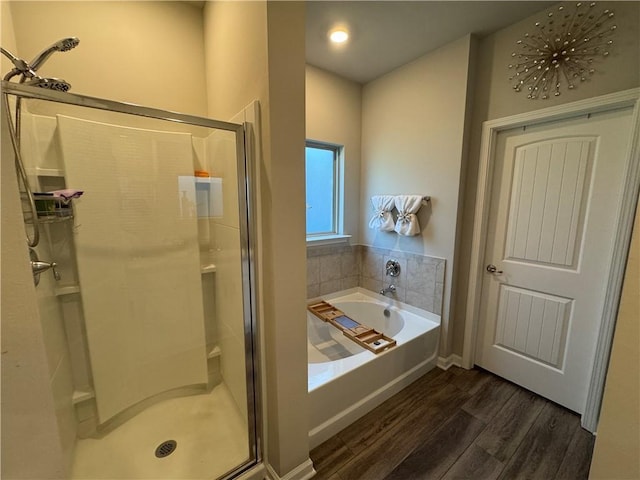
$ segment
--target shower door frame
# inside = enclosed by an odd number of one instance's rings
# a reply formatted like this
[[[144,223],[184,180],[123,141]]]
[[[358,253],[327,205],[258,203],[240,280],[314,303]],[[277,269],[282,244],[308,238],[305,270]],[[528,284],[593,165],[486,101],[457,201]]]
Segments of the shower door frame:
[[[249,446],[249,460],[230,471],[220,478],[224,480],[234,478],[261,462],[261,440],[259,391],[257,384],[259,377],[259,368],[257,326],[257,318],[256,247],[256,233],[252,227],[252,219],[254,207],[251,196],[255,193],[253,171],[246,153],[252,150],[246,147],[245,125],[217,120],[150,107],[35,87],[31,87],[1,80],[1,93],[21,98],[47,101],[143,117],[171,122],[234,132],[236,140],[236,156],[238,176],[238,190],[242,280],[243,315],[247,395],[247,419]]]

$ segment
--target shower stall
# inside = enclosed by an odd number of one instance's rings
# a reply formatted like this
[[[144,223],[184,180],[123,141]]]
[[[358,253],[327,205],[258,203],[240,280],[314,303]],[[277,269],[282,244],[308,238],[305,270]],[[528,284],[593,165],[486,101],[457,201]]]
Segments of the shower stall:
[[[2,81],[3,133],[11,131],[25,228],[34,281],[60,441],[69,478],[172,479],[234,478],[260,461],[258,424],[254,253],[252,225],[251,170],[245,151],[245,129],[242,125],[67,93],[54,80],[39,77],[35,71],[52,52],[74,47],[73,42],[50,47],[24,68],[16,57],[15,65],[25,83]]]

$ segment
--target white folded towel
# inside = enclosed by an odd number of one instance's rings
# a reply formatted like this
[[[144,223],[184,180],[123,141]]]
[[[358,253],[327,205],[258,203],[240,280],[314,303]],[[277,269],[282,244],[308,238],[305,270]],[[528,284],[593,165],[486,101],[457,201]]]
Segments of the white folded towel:
[[[416,215],[421,206],[423,199],[423,195],[399,195],[394,197],[395,206],[398,211],[397,221],[395,226],[395,230],[398,234],[406,236],[413,236],[420,233],[420,227]]]
[[[395,226],[391,212],[394,207],[394,197],[389,195],[375,195],[371,197],[371,202],[374,210],[374,214],[370,220],[369,225],[370,228],[382,231],[393,231]]]

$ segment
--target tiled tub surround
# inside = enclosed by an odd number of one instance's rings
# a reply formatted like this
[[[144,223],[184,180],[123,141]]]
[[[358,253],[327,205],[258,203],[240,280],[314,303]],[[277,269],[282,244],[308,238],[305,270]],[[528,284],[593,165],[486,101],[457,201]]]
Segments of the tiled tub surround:
[[[397,287],[393,298],[409,305],[440,315],[442,311],[445,264],[445,259],[361,245],[339,245],[311,247],[307,248],[307,297],[312,298],[358,286],[377,293],[383,288],[392,283]],[[399,277],[386,276],[385,263],[391,259],[398,261],[401,269]]]
[[[343,290],[360,286],[360,254],[361,246],[341,245],[332,245],[328,246],[307,247],[307,298],[313,298]]]

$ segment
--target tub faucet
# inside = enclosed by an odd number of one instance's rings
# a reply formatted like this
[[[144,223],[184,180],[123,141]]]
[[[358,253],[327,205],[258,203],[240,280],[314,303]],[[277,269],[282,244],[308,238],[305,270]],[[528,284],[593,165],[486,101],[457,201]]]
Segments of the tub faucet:
[[[396,290],[396,286],[394,284],[390,284],[388,287],[384,288],[378,292],[382,295],[387,295],[385,294],[390,293],[395,294]]]

